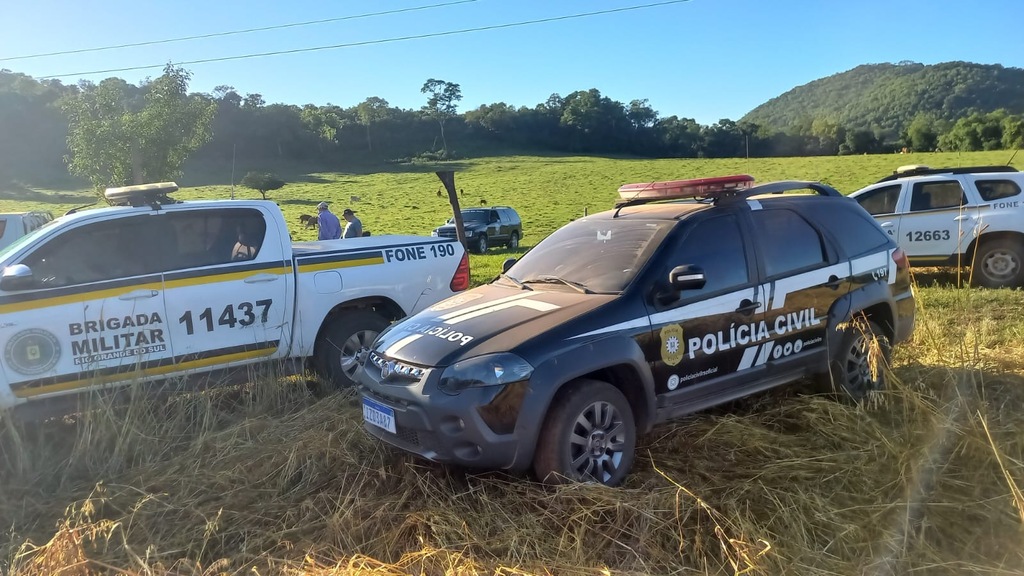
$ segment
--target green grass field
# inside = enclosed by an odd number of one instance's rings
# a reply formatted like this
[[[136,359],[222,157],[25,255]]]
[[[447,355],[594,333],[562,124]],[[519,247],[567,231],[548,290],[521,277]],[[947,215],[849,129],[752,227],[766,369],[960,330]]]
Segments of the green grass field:
[[[140,392],[127,403],[102,407],[75,418],[28,426],[0,418],[0,573],[17,575],[82,574],[693,574],[1021,574],[1024,566],[1024,291],[970,289],[953,270],[917,271],[918,318],[914,339],[895,353],[891,389],[867,405],[853,406],[797,384],[658,427],[641,441],[634,472],[618,490],[584,485],[545,487],[525,479],[432,465],[381,445],[363,434],[357,398],[347,392],[318,401],[296,382],[256,374],[249,386],[151,397]],[[578,157],[493,157],[453,164],[465,206],[508,204],[524,218],[523,252],[561,225],[585,213],[611,208],[623,183],[749,172],[759,181],[813,178],[850,193],[904,164],[953,165],[1005,164],[1008,152],[742,160],[639,160]],[[315,237],[297,222],[321,200],[355,208],[373,234],[426,234],[451,214],[431,167],[397,166],[383,173],[314,173],[270,195],[281,205],[296,241]],[[48,209],[58,213],[89,200],[91,193],[22,189],[0,192],[0,211]],[[494,277],[508,251],[471,256],[475,283]],[[183,189],[178,198],[228,198],[230,187],[210,186]],[[255,191],[235,189],[237,197],[259,197]]]

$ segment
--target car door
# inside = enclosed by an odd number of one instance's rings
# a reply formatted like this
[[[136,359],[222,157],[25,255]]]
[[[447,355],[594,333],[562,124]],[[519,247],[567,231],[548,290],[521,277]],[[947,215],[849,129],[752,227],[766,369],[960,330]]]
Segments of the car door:
[[[769,335],[758,354],[758,361],[766,362],[770,373],[785,372],[790,365],[807,366],[806,356],[824,352],[827,317],[833,302],[848,291],[851,273],[849,261],[840,260],[835,249],[811,223],[794,209],[760,207],[750,212],[757,251],[763,268],[763,274],[769,285],[769,296],[765,317],[766,331]]]
[[[978,214],[978,205],[968,203],[961,180],[948,177],[910,181],[900,207],[902,214],[898,229],[898,243],[903,247],[911,261],[917,265],[946,263],[951,256],[963,252],[974,237]]]
[[[657,392],[665,403],[672,403],[674,396],[686,395],[687,389],[704,384],[714,386],[714,382],[753,367],[757,359],[755,350],[762,327],[764,293],[758,285],[748,240],[743,233],[736,213],[727,213],[695,222],[666,239],[667,245],[656,269],[655,290],[650,296],[651,322],[656,350],[648,350],[647,354],[655,380]],[[703,271],[706,283],[701,288],[676,292],[665,292],[670,271],[679,266],[687,266]]]
[[[159,212],[141,213],[86,221],[62,231],[20,257],[15,263],[29,267],[31,275],[19,286],[0,289],[0,348],[4,353],[3,369],[14,394],[22,398],[116,382],[124,382],[159,370],[173,360],[168,334],[160,270],[149,254],[163,241],[157,235]]]
[[[170,338],[180,370],[189,370],[210,365],[252,361],[271,356],[287,348],[294,288],[291,281],[291,262],[285,259],[281,238],[287,238],[287,231],[277,229],[277,220],[269,218],[257,207],[216,207],[168,212],[171,235],[176,247],[169,257],[168,270],[164,277]]]

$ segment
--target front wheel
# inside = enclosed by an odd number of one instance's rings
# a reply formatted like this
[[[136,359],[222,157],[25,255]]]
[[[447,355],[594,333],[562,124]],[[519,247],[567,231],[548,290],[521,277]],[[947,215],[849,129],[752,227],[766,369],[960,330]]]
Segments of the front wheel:
[[[885,371],[891,358],[891,346],[888,338],[875,322],[862,317],[850,321],[844,332],[831,364],[831,377],[834,388],[843,393],[856,402],[862,401],[873,392],[883,390],[886,382]]]
[[[475,244],[475,252],[482,254],[486,252],[488,248],[488,239],[486,234],[478,234]]]
[[[519,236],[518,232],[513,231],[511,234],[507,244],[508,249],[513,250],[517,250],[519,247]]]
[[[534,470],[540,480],[547,483],[561,483],[567,481],[597,482],[609,486],[619,485],[630,470],[635,457],[636,427],[630,404],[620,391],[608,383],[595,380],[581,379],[567,385],[568,389],[551,407],[541,431],[534,459]]]
[[[1024,250],[1022,242],[1010,239],[998,239],[990,241],[983,241],[977,252],[974,262],[973,278],[979,285],[990,288],[1009,287],[1018,286],[1024,283]]]
[[[352,386],[356,385],[355,376],[359,363],[359,353],[369,348],[379,333],[389,325],[388,321],[380,315],[368,310],[352,310],[338,315],[326,328],[316,343],[314,354],[314,365],[319,376],[336,389]]]

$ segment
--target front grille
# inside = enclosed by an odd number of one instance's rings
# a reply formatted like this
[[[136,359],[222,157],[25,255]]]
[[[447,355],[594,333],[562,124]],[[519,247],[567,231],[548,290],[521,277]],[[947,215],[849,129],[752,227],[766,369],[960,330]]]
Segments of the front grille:
[[[370,362],[380,370],[381,374],[380,383],[388,385],[408,385],[421,379],[425,373],[424,369],[401,362],[388,359],[381,355],[375,352],[370,352],[369,358]]]

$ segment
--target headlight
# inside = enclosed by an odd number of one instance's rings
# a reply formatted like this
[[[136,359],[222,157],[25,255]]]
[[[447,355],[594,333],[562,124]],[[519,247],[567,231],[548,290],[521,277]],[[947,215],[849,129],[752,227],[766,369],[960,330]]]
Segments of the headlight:
[[[443,371],[439,383],[439,389],[446,393],[454,395],[467,388],[503,385],[528,379],[532,375],[533,367],[523,359],[511,353],[502,353],[476,357],[453,364]]]
[[[467,230],[469,229],[465,230],[465,236],[468,237],[472,237],[474,232],[472,231],[474,230]]]
[[[431,234],[432,237],[438,237],[438,232],[436,229],[432,231]]]

